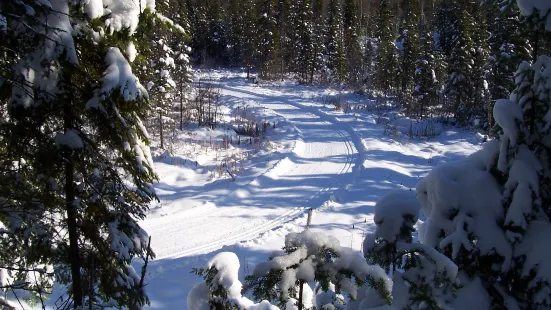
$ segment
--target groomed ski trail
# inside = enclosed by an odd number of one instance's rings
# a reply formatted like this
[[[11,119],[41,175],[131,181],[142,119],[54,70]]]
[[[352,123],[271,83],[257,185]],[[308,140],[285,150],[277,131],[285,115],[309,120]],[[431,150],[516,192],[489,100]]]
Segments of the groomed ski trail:
[[[211,196],[218,196],[215,200],[208,202],[197,201],[197,205],[193,208],[144,221],[143,226],[152,237],[152,246],[158,259],[169,259],[212,252],[224,246],[252,239],[265,232],[278,227],[303,215],[310,208],[318,208],[335,192],[347,184],[353,183],[357,175],[355,168],[361,167],[362,157],[357,151],[363,149],[360,140],[352,130],[331,117],[310,106],[307,99],[286,95],[274,90],[231,83],[222,85],[222,94],[254,101],[286,118],[296,129],[299,134],[293,151],[275,166],[243,186],[235,186],[231,191],[213,190]],[[197,193],[202,197],[209,196],[204,193]],[[190,203],[187,198],[183,203]],[[177,200],[169,203],[177,204]]]

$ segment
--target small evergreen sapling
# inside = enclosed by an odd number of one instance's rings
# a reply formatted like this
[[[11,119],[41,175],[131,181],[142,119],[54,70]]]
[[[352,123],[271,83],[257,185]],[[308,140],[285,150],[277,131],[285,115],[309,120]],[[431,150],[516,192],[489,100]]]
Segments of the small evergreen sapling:
[[[414,226],[417,222],[420,205],[412,193],[405,191],[396,191],[388,194],[380,199],[375,206],[375,222],[377,226],[375,233],[367,235],[364,244],[364,254],[368,263],[381,265],[392,277],[394,284],[392,293],[393,297],[392,305],[397,308],[420,309],[424,307],[431,309],[438,309],[447,307],[453,299],[457,285],[457,266],[431,246],[419,243],[414,243],[412,234],[415,230]]]
[[[299,309],[306,309],[301,307],[310,301],[303,301],[300,292],[302,285],[318,282],[323,292],[329,291],[330,287],[334,284],[334,291],[339,294],[346,294],[352,300],[357,299],[359,288],[365,285],[374,289],[381,300],[388,305],[391,301],[390,294],[392,287],[392,283],[379,266],[369,266],[363,258],[350,249],[341,247],[338,240],[330,236],[306,230],[300,233],[291,233],[286,236],[285,245],[281,253],[276,253],[266,262],[261,263],[256,266],[252,275],[247,278],[247,290],[251,290],[256,299],[264,299],[272,301],[283,307],[291,299],[295,299]]]

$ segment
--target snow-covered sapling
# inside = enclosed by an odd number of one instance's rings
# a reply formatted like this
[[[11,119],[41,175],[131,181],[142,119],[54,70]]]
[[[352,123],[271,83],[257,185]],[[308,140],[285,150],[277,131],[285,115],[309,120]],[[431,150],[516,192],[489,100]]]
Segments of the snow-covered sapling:
[[[283,251],[273,254],[269,261],[258,264],[255,268],[253,274],[248,277],[246,288],[251,290],[256,299],[264,299],[273,301],[282,307],[288,303],[291,298],[297,300],[297,306],[302,310],[301,305],[312,302],[300,300],[303,296],[299,294],[301,285],[318,282],[323,292],[327,292],[333,283],[335,292],[345,294],[352,300],[356,299],[358,294],[358,288],[364,285],[375,288],[378,294],[386,303],[390,303],[390,293],[392,289],[392,283],[380,267],[368,265],[364,259],[351,249],[341,247],[338,240],[331,236],[327,236],[323,234],[306,230],[300,233],[291,233],[286,236]]]
[[[415,230],[414,226],[417,222],[420,205],[413,194],[408,191],[399,190],[389,193],[378,201],[375,207],[375,222],[377,226],[375,233],[367,235],[364,244],[364,252],[368,263],[381,265],[387,272],[391,273],[394,284],[392,293],[393,297],[393,306],[400,308],[415,308],[424,305],[430,309],[439,309],[449,304],[456,289],[457,267],[452,261],[432,247],[425,244],[414,243],[412,234]],[[371,300],[370,305],[375,306],[372,299],[366,291],[365,302]]]

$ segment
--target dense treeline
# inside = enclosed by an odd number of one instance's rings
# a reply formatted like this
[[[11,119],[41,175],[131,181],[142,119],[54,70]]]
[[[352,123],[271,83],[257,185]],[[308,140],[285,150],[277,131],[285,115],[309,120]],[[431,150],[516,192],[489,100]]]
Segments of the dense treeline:
[[[490,0],[486,1],[468,0],[297,0],[232,0],[228,1],[210,0],[185,0],[186,15],[193,33],[191,45],[194,61],[201,65],[241,66],[258,70],[261,78],[274,79],[292,76],[304,83],[343,84],[357,90],[392,99],[401,104],[410,115],[419,117],[432,116],[454,117],[461,124],[489,128],[492,124],[491,118],[492,102],[510,92],[514,86],[513,75],[521,59],[533,58],[549,51],[551,41],[548,34],[536,27],[535,21],[523,21],[515,1]]]

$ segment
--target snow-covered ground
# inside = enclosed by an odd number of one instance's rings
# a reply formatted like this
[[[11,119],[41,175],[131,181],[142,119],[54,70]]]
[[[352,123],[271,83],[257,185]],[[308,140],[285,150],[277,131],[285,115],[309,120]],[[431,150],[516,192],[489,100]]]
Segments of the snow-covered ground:
[[[211,71],[205,77],[221,84],[223,100],[244,100],[263,107],[272,115],[280,118],[281,126],[274,138],[281,147],[271,152],[260,152],[244,164],[249,167],[236,181],[226,178],[197,181],[195,172],[164,162],[156,163],[161,180],[157,185],[162,203],[142,224],[152,237],[152,246],[158,258],[150,263],[147,278],[147,288],[151,301],[150,309],[186,309],[187,292],[202,279],[190,273],[191,267],[203,267],[209,259],[222,250],[235,252],[241,261],[240,278],[251,273],[255,264],[266,259],[273,251],[281,249],[286,233],[300,231],[305,228],[308,209],[314,209],[311,229],[335,236],[343,246],[349,246],[360,252],[363,238],[367,232],[374,230],[373,207],[379,198],[392,189],[412,189],[427,172],[440,163],[460,159],[480,148],[480,135],[471,132],[443,127],[438,130],[439,136],[429,140],[411,139],[403,134],[388,134],[384,124],[377,124],[378,116],[364,111],[340,112],[329,106],[325,106],[323,98],[335,95],[335,91],[313,87],[299,86],[289,82],[256,85],[245,80],[243,75],[226,71]],[[338,94],[352,104],[369,104],[365,98],[351,94]],[[396,121],[397,127],[404,127],[402,118]]]

